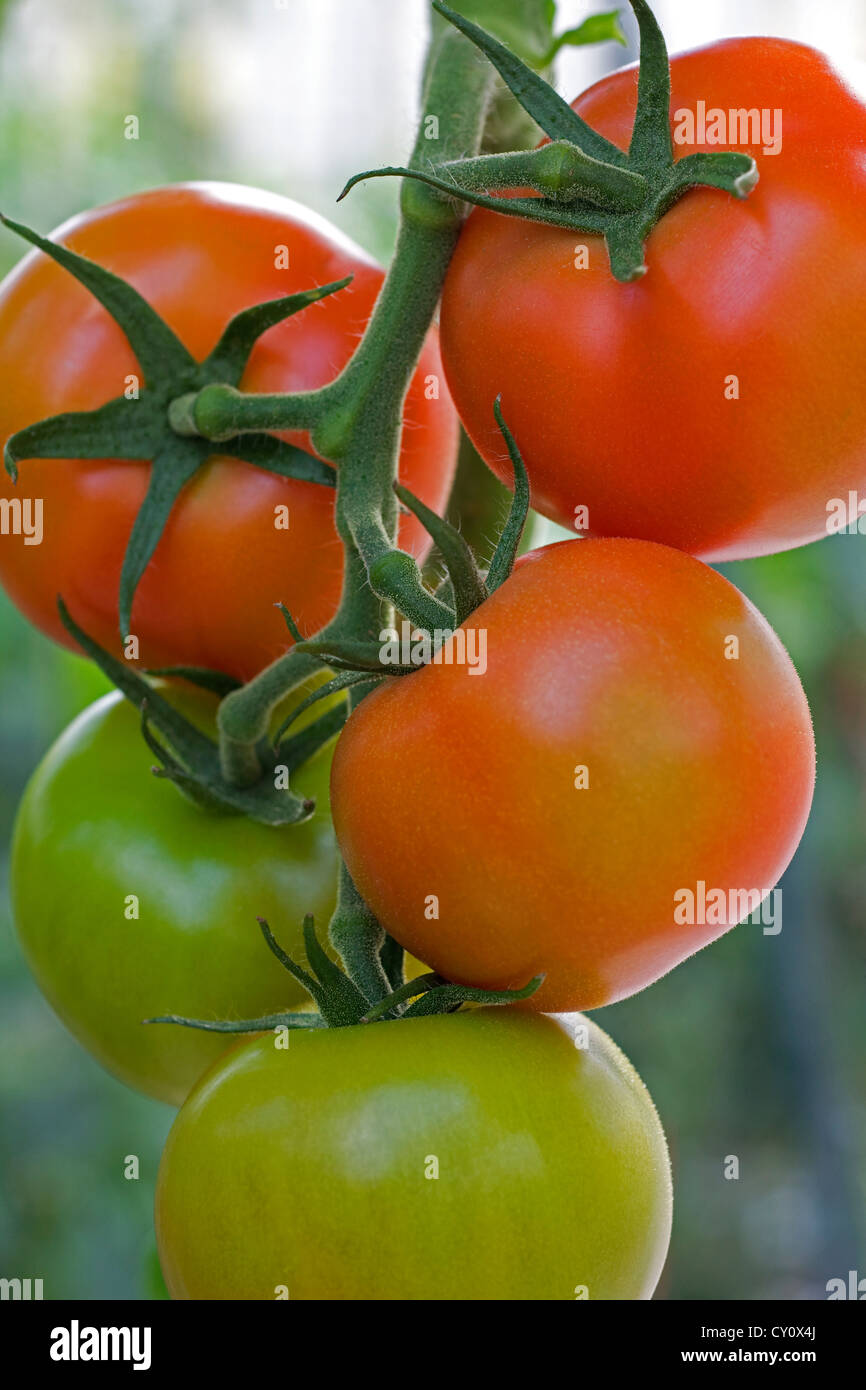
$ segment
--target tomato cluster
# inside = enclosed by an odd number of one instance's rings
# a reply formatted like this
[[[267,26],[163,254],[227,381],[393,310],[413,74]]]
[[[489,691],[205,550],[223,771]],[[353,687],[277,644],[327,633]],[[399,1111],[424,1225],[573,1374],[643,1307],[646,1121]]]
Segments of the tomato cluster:
[[[781,82],[790,93],[783,147],[772,158],[752,140],[763,181],[746,207],[709,188],[687,194],[649,234],[647,277],[624,286],[613,279],[598,236],[576,266],[572,233],[478,208],[465,223],[445,281],[442,322],[445,371],[462,421],[488,463],[511,482],[491,408],[497,395],[525,458],[536,507],[588,534],[525,555],[507,576],[471,575],[481,599],[420,670],[377,671],[378,688],[354,703],[343,733],[303,765],[291,788],[314,813],[301,824],[275,825],[224,814],[154,778],[136,712],[117,694],[84,711],[48,754],[26,790],[15,833],[11,893],[24,952],[49,1001],[94,1056],[129,1085],[181,1106],[160,1170],[155,1219],[169,1291],[182,1299],[475,1299],[650,1298],[664,1262],[672,1215],[666,1140],[647,1091],[613,1042],[580,1014],[641,990],[762,904],[792,858],[810,811],[816,756],[806,695],[780,640],[749,600],[703,561],[761,554],[818,537],[827,499],[865,482],[866,410],[847,365],[861,338],[866,248],[865,113],[815,53],[783,42],[738,39],[673,61],[673,105],[765,108]],[[200,362],[240,310],[352,275],[352,285],[265,332],[240,383],[245,392],[309,392],[339,377],[370,320],[384,272],[319,218],[284,200],[235,186],[189,185],[134,196],[65,223],[55,238],[133,284]],[[218,450],[170,515],[131,610],[141,666],[200,668],[248,681],[292,645],[277,603],[306,636],[332,618],[347,574],[332,489],[266,472]],[[43,543],[3,535],[0,576],[14,603],[50,637],[71,643],[56,596],[97,649],[118,653],[117,596],[121,565],[151,473],[147,459],[28,459],[2,497],[44,501]],[[8,383],[0,408],[3,439],[47,416],[102,407],[141,371],[117,323],[61,266],[34,250],[0,288],[0,366]],[[346,1027],[267,1022],[307,1008],[296,959],[306,947],[315,990],[337,967],[313,959],[303,917],[330,918],[343,859],[342,885],[426,974],[414,993],[396,991]],[[408,376],[398,472],[413,494],[442,514],[453,479],[456,425],[432,327]],[[635,114],[635,74],[628,69],[597,84],[574,108],[624,150]],[[425,1016],[417,1001],[451,989],[525,992],[518,1005]],[[169,678],[169,705],[215,738],[217,700]],[[256,1038],[228,1051],[226,1030],[142,1023],[169,1013],[210,1026],[262,1019]],[[403,548],[423,559],[430,537],[408,510],[398,528]],[[296,978],[264,951],[254,919],[270,920]],[[841,123],[847,135],[827,168],[814,151]],[[191,781],[166,757],[166,775],[189,793]],[[312,452],[310,432],[282,432]],[[464,661],[468,633],[484,661]]]

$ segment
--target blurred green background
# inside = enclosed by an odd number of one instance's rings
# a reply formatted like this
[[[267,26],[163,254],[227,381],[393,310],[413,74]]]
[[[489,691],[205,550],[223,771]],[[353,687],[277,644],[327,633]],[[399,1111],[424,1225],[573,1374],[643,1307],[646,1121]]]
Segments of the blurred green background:
[[[639,997],[601,1011],[597,1019],[627,1051],[649,1086],[671,1141],[675,1170],[675,1224],[670,1260],[657,1296],[678,1299],[822,1298],[828,1278],[866,1272],[866,938],[863,908],[866,878],[866,537],[845,535],[786,555],[725,568],[765,612],[800,669],[815,718],[820,768],[814,811],[795,863],[784,880],[784,928],[777,937],[745,924]],[[185,178],[223,178],[268,186],[308,202],[385,260],[394,241],[394,189],[383,182],[365,186],[335,209],[334,196],[349,172],[403,158],[411,140],[426,21],[424,0],[159,0],[145,7],[130,0],[0,0],[0,207],[43,231],[80,209],[145,187]],[[161,1295],[152,1250],[151,1190],[172,1110],[131,1093],[104,1073],[59,1025],[25,970],[8,918],[5,854],[0,863],[0,1275],[44,1278],[46,1298],[137,1298]],[[74,714],[106,687],[98,673],[33,632],[0,593],[0,844],[6,846],[21,788],[42,753]],[[786,33],[840,53],[856,80],[866,48],[866,14],[840,0],[819,7],[760,0],[697,7],[685,0],[655,6],[673,48],[742,30]],[[559,86],[569,97],[624,54],[602,49],[566,55]],[[595,6],[561,4],[559,28],[579,22]],[[21,254],[12,235],[0,235],[0,273]],[[141,1180],[127,1182],[122,1171],[127,1154],[140,1156]],[[123,140],[123,119],[139,115],[141,140]],[[722,1175],[727,1155],[739,1158],[739,1180]]]

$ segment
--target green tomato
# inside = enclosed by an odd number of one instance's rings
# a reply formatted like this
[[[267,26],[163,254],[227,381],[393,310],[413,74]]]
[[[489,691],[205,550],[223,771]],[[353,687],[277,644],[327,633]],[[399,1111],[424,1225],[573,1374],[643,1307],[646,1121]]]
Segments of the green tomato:
[[[238,1037],[166,1025],[141,1025],[144,1018],[167,1014],[206,1019],[243,1019],[308,1004],[304,991],[271,955],[262,939],[255,917],[265,917],[289,955],[303,954],[301,930],[304,913],[311,912],[323,928],[334,905],[338,862],[328,805],[329,748],[319,753],[293,779],[293,789],[317,801],[317,811],[304,825],[271,828],[244,818],[203,812],[166,781],[152,776],[153,756],[140,736],[138,713],[115,692],[87,708],[60,737],[31,778],[18,814],[10,868],[13,914],[25,956],[46,998],[69,1029],[107,1069],[133,1088],[180,1105],[195,1081]],[[169,697],[200,725],[212,724],[215,702],[206,695],[174,693]]]
[[[601,1029],[580,1015],[554,1017],[489,1006],[463,1013],[327,1030],[263,1035],[228,1054],[197,1086],[175,1120],[162,1160],[156,1194],[157,1240],[167,1287],[175,1299],[410,1300],[506,1300],[649,1299],[665,1260],[671,1225],[671,1185],[666,1141],[650,1096],[627,1059]]]

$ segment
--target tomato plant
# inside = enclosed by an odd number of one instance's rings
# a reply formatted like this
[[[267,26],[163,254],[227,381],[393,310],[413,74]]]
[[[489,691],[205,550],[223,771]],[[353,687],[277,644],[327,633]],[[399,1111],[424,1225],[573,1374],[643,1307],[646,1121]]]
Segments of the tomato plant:
[[[678,56],[671,61],[673,131],[692,143],[673,145],[678,158],[732,143],[755,158],[761,179],[744,203],[713,187],[688,191],[648,233],[645,276],[626,285],[613,278],[601,237],[475,208],[465,225],[445,280],[441,320],[443,359],[455,402],[474,443],[501,479],[511,481],[490,410],[497,393],[527,461],[534,507],[571,530],[660,541],[713,561],[764,555],[826,536],[829,502],[866,490],[866,397],[861,376],[866,344],[862,305],[866,291],[866,111],[819,52],[781,39],[741,37]],[[602,79],[573,104],[574,111],[621,150],[627,150],[635,116],[637,69],[627,68]]]
[[[182,1299],[429,1300],[650,1298],[665,1259],[671,1219],[669,1164],[664,1136],[650,1097],[626,1058],[594,1023],[482,1009],[469,1013],[374,1026],[294,1033],[286,1050],[266,1035],[234,1051],[201,1082],[180,1112],[165,1147],[157,1188],[156,1225],[162,1267],[171,1296]]]
[[[268,330],[253,347],[241,384],[249,392],[308,391],[328,383],[344,367],[364,330],[384,277],[379,265],[323,219],[286,198],[236,185],[203,183],[175,186],[135,195],[72,219],[52,234],[70,248],[123,277],[148,300],[198,361],[212,351],[231,317],[248,307],[352,275],[352,285]],[[183,491],[135,595],[131,631],[139,637],[141,662],[154,666],[182,664],[214,668],[247,680],[291,644],[275,602],[285,601],[304,632],[314,632],[332,616],[339,598],[344,556],[334,526],[334,490],[306,481],[280,477],[215,451],[213,459]],[[25,535],[5,535],[0,546],[0,581],[27,617],[55,640],[74,646],[56,613],[60,593],[78,624],[104,648],[118,649],[118,593],[123,555],[147,489],[151,464],[142,460],[41,458],[23,463],[17,487],[3,474],[0,496],[43,501],[42,543],[26,543]],[[59,412],[90,410],[123,393],[141,370],[117,323],[70,274],[39,252],[31,252],[0,286],[0,370],[6,383],[0,403],[0,439]],[[400,468],[403,479],[435,509],[445,503],[453,474],[457,424],[443,380],[439,399],[428,399],[430,378],[442,379],[435,328],[431,329],[407,395]],[[407,548],[421,555],[429,542],[415,519],[408,516],[400,534]],[[305,432],[284,432],[284,437],[309,447]]]
[[[19,811],[13,844],[11,883],[14,920],[27,960],[48,1001],[72,1032],[102,1064],[132,1087],[179,1105],[195,1080],[233,1040],[228,1036],[192,1029],[142,1024],[143,1019],[174,1012],[203,1019],[242,1019],[306,1002],[306,995],[263,948],[255,917],[266,916],[290,949],[298,945],[304,913],[313,911],[326,921],[335,900],[337,857],[326,792],[331,750],[323,750],[297,774],[298,788],[318,802],[315,814],[302,825],[273,828],[242,817],[207,813],[150,773],[154,759],[140,737],[138,714],[114,693],[91,705],[68,727],[33,775]],[[214,701],[202,694],[171,697],[201,724],[212,723]]]
[[[510,46],[436,0],[437,20],[425,72],[424,115],[409,162],[352,176],[403,176],[396,254],[387,276],[330,227],[287,201],[236,186],[191,184],[134,196],[65,224],[51,241],[4,216],[3,224],[37,249],[0,288],[0,360],[9,386],[0,409],[7,471],[44,511],[44,535],[24,535],[6,488],[0,576],[24,611],[54,638],[73,639],[122,691],[84,712],[47,756],[25,795],[13,843],[12,902],[24,950],[50,1002],[94,1055],[132,1086],[182,1104],[161,1164],[155,1212],[162,1269],[175,1299],[649,1299],[662,1269],[671,1220],[669,1161],[659,1119],[633,1068],[594,1023],[561,1015],[633,994],[764,904],[795,850],[810,808],[816,759],[807,699],[783,646],[751,602],[699,558],[756,554],[821,535],[828,497],[862,481],[866,414],[846,364],[862,333],[865,111],[810,49],[742,39],[675,60],[672,91],[665,42],[646,0],[630,0],[640,32],[641,72],[612,75],[570,108],[541,76],[563,42],[621,35],[612,12],[555,37],[549,3],[478,5]],[[442,515],[452,473],[455,415],[440,382],[435,315],[441,289],[446,365],[468,430],[514,494],[487,564]],[[601,537],[557,544],[515,562],[531,497],[542,510]],[[733,125],[715,147],[704,128],[676,147],[670,121],[712,102]],[[433,583],[417,564],[433,539],[445,572]],[[501,148],[533,128],[549,138],[533,150]],[[179,675],[211,696],[156,683]],[[777,131],[776,92],[790,98]],[[256,1037],[227,1052],[228,1034]]]
[[[521,985],[542,971],[547,979],[527,1005],[552,1010],[596,1007],[640,990],[740,919],[677,922],[678,891],[772,889],[795,850],[808,815],[814,781],[814,744],[808,706],[793,664],[764,618],[732,584],[691,556],[646,541],[598,540],[563,542],[531,554],[465,624],[486,635],[487,671],[471,675],[468,665],[452,664],[431,664],[372,693],[350,718],[338,743],[332,768],[331,801],[340,849],[363,896],[392,935],[450,980],[498,989]]]

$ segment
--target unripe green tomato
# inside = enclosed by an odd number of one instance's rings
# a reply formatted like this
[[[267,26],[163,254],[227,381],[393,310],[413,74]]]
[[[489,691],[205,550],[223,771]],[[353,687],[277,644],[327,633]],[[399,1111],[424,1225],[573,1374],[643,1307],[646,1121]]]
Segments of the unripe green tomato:
[[[162,1268],[172,1297],[197,1300],[513,1300],[648,1299],[655,1288],[665,1259],[671,1226],[671,1185],[666,1141],[652,1100],[630,1063],[602,1030],[580,1015],[554,1017],[486,1006],[470,1012],[335,1029],[263,1035],[231,1052],[201,1081],[181,1110],[169,1135],[156,1188],[156,1228]]]
[[[161,1024],[143,1026],[142,1019],[168,1013],[207,1019],[243,1019],[308,1004],[306,994],[267,949],[255,920],[262,915],[290,956],[302,955],[303,914],[313,913],[323,934],[336,897],[337,857],[328,806],[329,747],[292,776],[293,790],[315,800],[317,810],[305,824],[274,828],[240,817],[204,812],[150,771],[155,759],[141,737],[139,713],[118,694],[110,694],[86,709],[59,738],[29,781],[18,815],[12,851],[11,886],[14,919],[27,961],[47,999],[68,1028],[107,1069],[129,1085],[159,1099],[180,1105],[195,1081],[238,1037]],[[201,726],[213,725],[214,700],[204,695],[173,692],[170,698]]]

